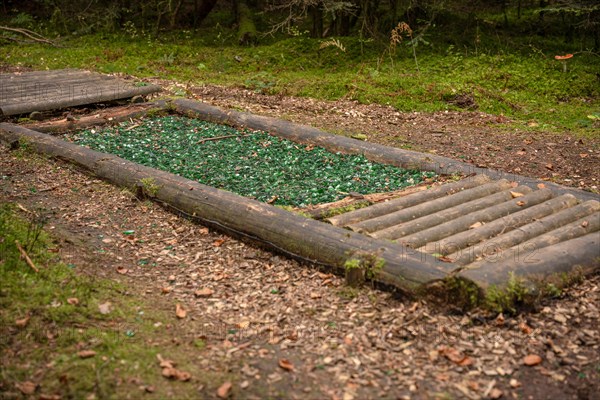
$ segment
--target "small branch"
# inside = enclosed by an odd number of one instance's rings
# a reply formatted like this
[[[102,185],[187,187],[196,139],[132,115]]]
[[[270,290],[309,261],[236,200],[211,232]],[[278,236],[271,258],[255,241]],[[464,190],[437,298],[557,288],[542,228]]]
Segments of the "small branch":
[[[34,264],[23,247],[21,245],[18,240],[15,240],[15,244],[21,254],[21,258],[25,260],[28,265],[37,273],[39,270]]]
[[[196,143],[199,144],[209,141],[214,141],[228,138],[237,137],[245,137],[250,135],[239,135],[235,134],[237,135],[228,135],[213,137],[201,139]]]
[[[38,190],[38,192],[43,192],[52,191],[60,187],[62,185],[56,185],[51,187]]]
[[[136,128],[140,126],[141,124],[142,123],[137,123],[133,125],[132,125],[124,130],[126,131],[127,132]]]
[[[55,43],[39,34],[30,30],[21,28],[13,28],[5,26],[0,26],[0,30],[12,32],[20,34],[34,41],[35,42],[39,42],[51,45],[56,47]]]
[[[16,204],[18,208],[26,213],[32,213],[32,212],[19,203],[16,203]]]

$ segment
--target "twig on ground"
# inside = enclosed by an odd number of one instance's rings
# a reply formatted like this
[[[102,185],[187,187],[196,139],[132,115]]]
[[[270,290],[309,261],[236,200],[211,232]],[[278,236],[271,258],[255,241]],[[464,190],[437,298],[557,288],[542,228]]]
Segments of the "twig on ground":
[[[17,207],[21,210],[26,213],[32,213],[32,212],[19,203],[16,203]]]
[[[214,141],[228,138],[237,137],[245,137],[250,135],[239,135],[235,134],[237,135],[228,135],[213,137],[201,139],[196,143],[199,144],[203,143],[207,141]]]
[[[60,187],[62,185],[56,185],[51,187],[38,190],[38,192],[45,192],[54,190]]]
[[[28,265],[37,273],[39,270],[32,261],[29,256],[25,250],[21,245],[18,240],[15,240],[15,244],[21,254],[21,258],[25,260]]]

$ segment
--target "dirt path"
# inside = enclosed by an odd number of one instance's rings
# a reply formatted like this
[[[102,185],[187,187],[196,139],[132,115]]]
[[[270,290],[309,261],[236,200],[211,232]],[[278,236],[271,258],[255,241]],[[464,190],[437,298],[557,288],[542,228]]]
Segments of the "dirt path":
[[[182,365],[195,365],[197,372],[188,383],[167,381],[158,370],[154,381],[132,386],[131,398],[157,397],[143,389],[147,385],[165,387],[167,397],[177,397],[176,385],[188,385],[199,397],[214,398],[220,385],[231,381],[230,397],[237,398],[359,399],[368,398],[598,398],[600,387],[600,280],[597,276],[564,293],[560,298],[544,302],[535,312],[514,317],[475,312],[465,315],[454,312],[451,305],[445,311],[421,301],[415,302],[367,287],[357,291],[345,287],[341,278],[254,247],[175,216],[156,205],[136,200],[127,192],[94,179],[61,162],[26,156],[18,157],[4,147],[0,149],[0,201],[17,202],[30,209],[39,209],[51,218],[47,226],[61,241],[61,257],[81,266],[82,272],[122,281],[151,308],[170,310],[172,318],[156,336],[146,339],[155,346],[177,345],[186,350],[187,358],[176,360]],[[139,381],[130,376],[120,376],[117,368],[114,373],[116,385]],[[175,318],[175,303],[181,303],[188,313],[184,320]],[[525,356],[540,355],[541,364],[526,367]],[[0,387],[6,398],[17,393],[14,387]],[[10,348],[3,355],[3,362],[10,362]],[[134,236],[123,236],[124,230],[135,230]]]

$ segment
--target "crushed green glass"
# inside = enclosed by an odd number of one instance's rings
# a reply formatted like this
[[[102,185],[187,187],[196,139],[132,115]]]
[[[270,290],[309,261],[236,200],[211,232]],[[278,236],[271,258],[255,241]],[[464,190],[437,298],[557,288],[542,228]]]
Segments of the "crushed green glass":
[[[187,117],[170,115],[143,119],[141,123],[126,122],[100,129],[89,129],[66,135],[67,140],[103,152],[110,153],[140,164],[173,173],[204,184],[277,205],[304,207],[308,205],[336,201],[352,193],[364,194],[391,191],[417,184],[425,179],[434,177],[435,173],[416,170],[408,170],[388,165],[371,162],[361,155],[347,155],[330,152],[322,148],[298,144],[269,134],[265,132],[240,129]]]

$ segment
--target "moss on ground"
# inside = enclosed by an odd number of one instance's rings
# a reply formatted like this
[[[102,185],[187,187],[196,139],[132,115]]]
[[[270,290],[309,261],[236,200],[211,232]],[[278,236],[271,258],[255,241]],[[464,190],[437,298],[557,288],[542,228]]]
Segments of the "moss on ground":
[[[168,383],[162,376],[157,360],[157,353],[174,360],[188,360],[177,367],[193,374],[195,379],[212,387],[211,377],[198,370],[189,360],[187,345],[176,347],[169,344],[170,338],[164,338],[164,325],[170,319],[164,312],[154,309],[127,293],[123,285],[78,271],[79,266],[62,263],[55,251],[57,247],[43,229],[45,220],[38,216],[27,219],[18,216],[14,205],[0,203],[0,387],[7,394],[13,391],[17,396],[16,384],[30,381],[37,386],[36,395],[57,396],[64,398],[123,398],[128,395],[142,396],[144,387],[148,386],[160,397],[172,393],[175,398],[195,398],[197,385],[178,382]],[[35,272],[21,257],[14,240],[20,242],[39,272]],[[91,350],[96,353],[94,357],[84,358],[77,354],[83,350]],[[110,313],[102,313],[99,306],[110,300]]]

